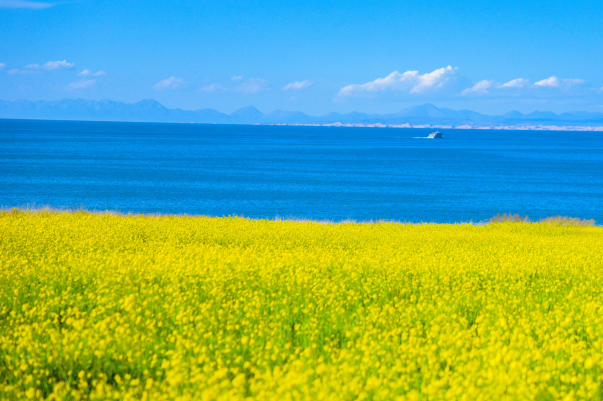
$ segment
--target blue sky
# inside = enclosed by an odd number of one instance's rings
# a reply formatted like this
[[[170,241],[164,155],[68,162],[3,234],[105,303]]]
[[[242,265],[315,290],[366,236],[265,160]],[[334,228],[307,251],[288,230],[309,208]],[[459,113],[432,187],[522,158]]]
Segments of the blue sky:
[[[408,106],[429,102],[437,106],[499,114],[514,109],[527,113],[534,110],[569,111],[603,111],[603,1],[409,1],[207,1],[105,0],[53,1],[0,0],[0,99],[53,100],[63,98],[107,99],[132,102],[152,97],[168,107],[188,109],[213,108],[227,113],[250,104],[267,113],[275,109],[298,110],[313,114],[356,111],[375,113],[392,113]]]

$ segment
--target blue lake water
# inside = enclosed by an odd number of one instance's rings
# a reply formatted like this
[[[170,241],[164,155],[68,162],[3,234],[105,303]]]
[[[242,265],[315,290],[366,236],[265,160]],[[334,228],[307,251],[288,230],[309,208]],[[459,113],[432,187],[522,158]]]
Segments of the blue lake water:
[[[480,221],[502,212],[520,213],[535,219],[557,214],[596,219],[603,224],[603,133],[536,131],[445,130],[443,140],[420,139],[431,132],[425,129],[361,128],[81,122],[0,120],[0,206],[48,205],[128,212],[209,215],[213,216],[238,215],[255,218],[295,217],[322,220],[388,220],[438,222]]]

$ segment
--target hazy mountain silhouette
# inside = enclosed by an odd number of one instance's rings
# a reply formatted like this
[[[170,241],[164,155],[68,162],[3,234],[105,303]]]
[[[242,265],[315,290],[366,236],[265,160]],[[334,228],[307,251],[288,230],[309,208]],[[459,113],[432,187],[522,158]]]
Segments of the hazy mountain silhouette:
[[[456,110],[445,108],[439,108],[430,103],[406,108],[396,113],[379,115],[354,112],[345,114],[337,113],[330,113],[323,116],[311,116],[301,112],[277,110],[266,114],[251,106],[243,107],[228,115],[213,109],[189,110],[169,109],[151,98],[132,104],[107,100],[63,99],[55,101],[0,101],[0,118],[23,119],[80,120],[109,121],[164,122],[174,122],[219,124],[374,124],[449,125],[453,126],[468,125],[524,125],[532,123],[537,124],[574,125],[603,125],[603,113],[584,112],[556,113],[538,111],[525,115],[516,111],[511,111],[500,116],[491,116],[468,110]]]
[[[244,123],[261,123],[264,114],[252,106],[248,106],[239,109],[230,114],[230,116],[239,122]]]
[[[504,117],[512,119],[515,118],[520,118],[524,116],[523,114],[515,110],[513,110],[501,115]]]
[[[556,113],[550,112],[546,112],[534,111],[533,113],[527,114],[520,118],[534,120],[554,120],[558,119],[558,115]]]
[[[289,124],[293,123],[298,124],[306,124],[313,123],[315,118],[308,115],[304,113],[297,111],[290,111],[276,110],[268,114],[264,115],[263,121],[267,123],[285,124]]]

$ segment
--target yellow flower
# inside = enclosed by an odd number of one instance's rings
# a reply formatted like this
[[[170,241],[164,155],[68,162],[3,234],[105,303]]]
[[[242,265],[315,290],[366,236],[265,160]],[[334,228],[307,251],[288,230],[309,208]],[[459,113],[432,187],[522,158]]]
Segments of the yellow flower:
[[[218,218],[0,211],[0,362],[0,399],[60,399],[305,400],[596,399],[601,381],[599,364],[603,359],[603,228],[542,224],[508,223],[482,225],[416,225],[389,223],[345,224]]]

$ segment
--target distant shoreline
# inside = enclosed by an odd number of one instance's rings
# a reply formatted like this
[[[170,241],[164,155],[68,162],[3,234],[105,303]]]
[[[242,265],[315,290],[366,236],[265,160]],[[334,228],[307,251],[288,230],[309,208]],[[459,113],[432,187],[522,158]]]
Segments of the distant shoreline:
[[[390,128],[454,129],[534,130],[557,131],[603,131],[603,112],[574,111],[559,114],[548,111],[535,111],[526,115],[514,110],[502,115],[487,115],[469,110],[456,110],[445,108],[440,108],[428,103],[403,109],[396,113],[382,114],[370,114],[356,111],[343,114],[334,112],[319,116],[309,115],[299,111],[275,110],[269,113],[264,113],[252,106],[243,107],[228,114],[209,108],[194,110],[171,109],[152,99],[148,99],[135,103],[114,102],[110,100],[63,99],[55,101],[0,101],[0,118],[72,121],[97,121],[128,122],[254,125],[277,125],[302,126]]]
[[[487,130],[523,130],[554,131],[586,131],[603,132],[603,126],[566,126],[544,125],[508,126],[475,126],[465,125],[457,126],[435,125],[415,125],[413,126],[409,124],[382,124],[378,123],[374,124],[354,124],[333,123],[329,124],[260,124],[263,125],[296,126],[312,126],[329,127],[374,128],[399,128],[422,129],[464,129]],[[259,124],[251,124],[254,125],[261,125]]]
[[[8,118],[0,117],[0,121],[36,121],[61,122],[122,123],[135,124],[139,123],[146,124],[193,124],[204,125],[271,126],[314,127],[332,127],[355,128],[384,128],[407,129],[415,129],[482,130],[497,130],[502,131],[506,130],[517,131],[565,131],[588,132],[603,132],[603,126],[588,126],[540,125],[523,125],[519,126],[507,125],[503,126],[487,125],[440,125],[436,124],[432,125],[428,124],[423,125],[399,124],[388,124],[376,123],[372,124],[354,123],[341,123],[341,122],[329,123],[236,123],[185,122],[143,121],[105,120],[81,119],[59,119],[37,118]]]

